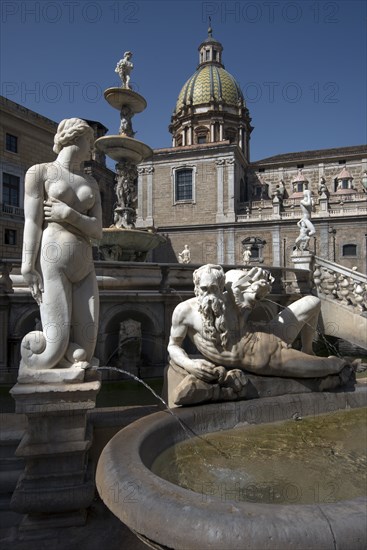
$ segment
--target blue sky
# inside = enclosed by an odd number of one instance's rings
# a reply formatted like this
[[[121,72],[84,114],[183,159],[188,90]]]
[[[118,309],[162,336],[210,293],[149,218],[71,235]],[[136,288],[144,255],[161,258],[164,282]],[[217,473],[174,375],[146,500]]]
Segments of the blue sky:
[[[223,59],[226,69],[236,77],[244,93],[252,118],[251,161],[286,152],[361,144],[366,143],[366,64],[366,4],[357,0],[337,1],[294,0],[204,1],[118,1],[114,0],[94,1],[63,0],[59,1],[1,1],[1,94],[56,121],[73,116],[101,121],[113,133],[118,133],[119,115],[103,99],[103,89],[120,83],[113,69],[125,50],[132,50],[135,67],[132,76],[133,87],[149,102],[146,110],[133,120],[137,138],[154,148],[169,147],[172,140],[167,128],[180,89],[196,69],[198,62],[198,44],[207,37],[208,15],[212,18],[213,36],[224,44]]]

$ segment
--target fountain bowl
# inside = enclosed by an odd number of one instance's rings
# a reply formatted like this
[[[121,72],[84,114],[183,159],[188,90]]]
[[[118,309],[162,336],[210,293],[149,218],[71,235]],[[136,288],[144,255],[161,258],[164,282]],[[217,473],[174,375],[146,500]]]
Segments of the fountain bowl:
[[[207,496],[182,488],[159,477],[150,470],[156,457],[169,447],[187,438],[186,434],[175,418],[167,410],[143,418],[133,423],[116,434],[103,451],[97,467],[96,482],[100,496],[109,509],[150,547],[181,550],[227,549],[270,550],[277,548],[297,550],[328,548],[351,548],[357,550],[366,548],[366,497],[343,501],[302,505],[298,504],[270,504],[224,499],[214,495]],[[354,392],[316,393],[270,397],[255,400],[207,405],[173,410],[197,435],[231,428],[246,423],[259,424],[291,419],[295,414],[307,416],[366,406],[367,386],[360,385]]]
[[[95,243],[100,250],[105,259],[121,261],[144,261],[148,252],[166,242],[166,238],[157,233],[146,229],[124,228],[118,228],[114,226],[108,228],[103,228],[103,235],[101,241]],[[112,257],[108,250],[114,251],[116,257]]]
[[[129,161],[137,164],[153,155],[153,152],[151,148],[145,144],[133,138],[121,135],[109,135],[98,138],[95,142],[95,145],[97,149],[111,158],[116,161],[119,162],[128,160]]]
[[[135,114],[142,112],[146,108],[147,104],[145,98],[133,90],[119,87],[112,87],[105,90],[104,96],[107,102],[114,108],[120,111],[123,106],[127,106],[131,108],[131,111]]]

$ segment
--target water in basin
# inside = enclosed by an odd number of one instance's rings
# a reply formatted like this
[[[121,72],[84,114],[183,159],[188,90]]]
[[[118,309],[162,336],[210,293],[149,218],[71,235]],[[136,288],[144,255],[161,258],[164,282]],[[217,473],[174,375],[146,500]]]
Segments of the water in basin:
[[[208,495],[214,495],[222,500],[243,501],[278,504],[312,504],[347,500],[366,495],[367,447],[367,409],[363,408],[263,425],[247,425],[202,436],[215,446],[209,446],[202,440],[195,438],[180,443],[168,449],[157,458],[152,467],[153,472],[165,479],[184,488],[200,493],[203,500],[208,499]],[[224,458],[216,448],[222,450],[228,458]]]

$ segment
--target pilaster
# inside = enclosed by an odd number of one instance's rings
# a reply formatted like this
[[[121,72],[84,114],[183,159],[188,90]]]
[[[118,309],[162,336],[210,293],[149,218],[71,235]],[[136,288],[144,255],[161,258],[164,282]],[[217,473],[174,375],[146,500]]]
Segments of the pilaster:
[[[146,225],[148,226],[152,226],[154,225],[153,214],[153,182],[154,166],[150,166],[146,169],[147,175],[147,210]]]
[[[144,221],[143,217],[144,213],[144,175],[146,171],[146,167],[137,167],[138,173],[138,205],[137,212],[136,227],[144,227]]]
[[[216,159],[217,177],[217,207],[216,222],[220,222],[224,221],[224,173],[225,159]]]

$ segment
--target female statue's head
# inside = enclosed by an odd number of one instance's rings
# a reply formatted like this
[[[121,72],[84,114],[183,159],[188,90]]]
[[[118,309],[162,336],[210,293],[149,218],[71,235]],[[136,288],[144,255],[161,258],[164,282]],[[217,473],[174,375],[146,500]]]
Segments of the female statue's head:
[[[76,144],[76,142],[80,137],[86,135],[90,140],[92,144],[94,140],[94,133],[91,127],[84,120],[77,118],[71,118],[69,119],[65,119],[60,122],[57,129],[57,133],[55,134],[53,151],[58,155],[62,149],[67,146]]]

